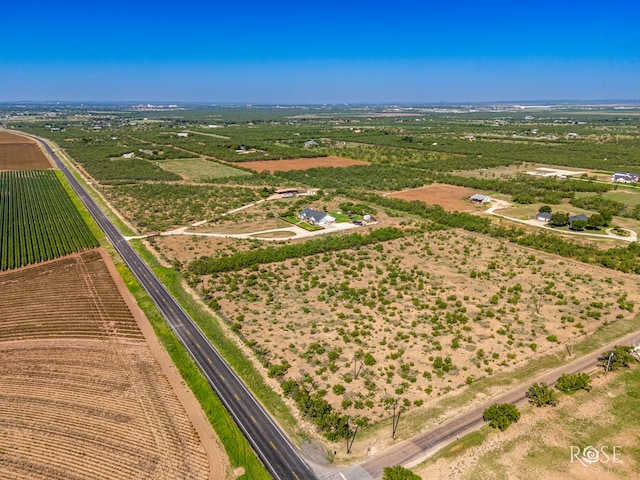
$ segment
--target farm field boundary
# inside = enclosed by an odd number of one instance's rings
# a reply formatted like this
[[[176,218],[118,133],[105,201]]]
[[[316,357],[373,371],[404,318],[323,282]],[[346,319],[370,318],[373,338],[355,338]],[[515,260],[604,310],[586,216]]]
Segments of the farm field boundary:
[[[0,247],[0,271],[6,270],[40,262],[98,246],[97,241],[82,218],[57,177],[54,171],[22,171],[18,172],[0,172],[0,182],[2,193],[0,200],[0,219],[2,243]]]
[[[185,394],[177,381],[178,391],[174,391],[160,369],[157,349],[147,343],[141,329],[145,324],[139,309],[125,301],[127,292],[107,264],[110,260],[102,250],[94,250],[0,275],[0,382],[2,393],[0,407],[4,413],[0,419],[2,458],[0,472],[1,478],[95,478],[97,470],[103,478],[146,478],[161,473],[164,480],[194,479],[223,480],[229,468],[221,455],[204,451],[216,446],[206,422],[191,421],[185,409],[193,406],[178,402]],[[207,456],[219,463],[210,466]],[[22,288],[14,288],[17,281]]]

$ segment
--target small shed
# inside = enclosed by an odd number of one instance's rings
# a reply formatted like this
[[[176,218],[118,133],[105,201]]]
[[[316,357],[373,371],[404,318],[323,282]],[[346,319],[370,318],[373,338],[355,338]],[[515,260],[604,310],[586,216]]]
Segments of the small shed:
[[[290,189],[280,189],[275,192],[275,193],[279,195],[283,198],[289,198],[294,197],[298,195],[298,189],[292,188],[288,188]]]
[[[552,214],[549,212],[539,212],[536,216],[536,220],[544,222],[549,222],[551,218]]]
[[[475,203],[487,203],[491,202],[491,197],[487,195],[481,194],[475,194],[470,197],[471,201]]]

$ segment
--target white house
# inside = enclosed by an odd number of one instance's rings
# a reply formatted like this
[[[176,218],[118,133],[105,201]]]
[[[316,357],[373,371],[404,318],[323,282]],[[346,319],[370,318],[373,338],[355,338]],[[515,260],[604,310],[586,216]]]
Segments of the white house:
[[[326,213],[310,209],[311,208],[306,208],[298,214],[298,219],[305,220],[314,225],[324,225],[335,222],[336,218]]]
[[[184,138],[188,137],[190,135],[186,132],[179,132],[178,134],[177,132],[177,137]]]
[[[636,183],[640,180],[640,175],[638,174],[627,172],[616,172],[611,176],[611,181],[617,183],[624,183],[628,184],[632,183]]]

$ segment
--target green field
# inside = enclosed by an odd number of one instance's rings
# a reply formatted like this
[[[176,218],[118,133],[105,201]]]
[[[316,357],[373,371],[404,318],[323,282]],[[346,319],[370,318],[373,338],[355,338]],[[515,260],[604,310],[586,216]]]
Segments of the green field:
[[[0,270],[7,270],[51,259],[98,246],[97,241],[80,215],[53,171],[0,172],[0,226],[1,230],[0,257]]]
[[[195,181],[203,181],[212,179],[247,176],[252,173],[215,162],[198,158],[192,159],[166,160],[157,163],[161,168],[179,175],[188,180]]]

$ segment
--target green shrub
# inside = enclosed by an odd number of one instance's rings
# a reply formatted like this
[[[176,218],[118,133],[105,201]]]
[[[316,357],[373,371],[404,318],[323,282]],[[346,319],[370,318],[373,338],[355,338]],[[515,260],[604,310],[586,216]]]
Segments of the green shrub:
[[[535,383],[526,391],[526,396],[531,404],[537,407],[541,407],[547,405],[556,406],[558,401],[557,393],[545,383]]]
[[[579,373],[575,374],[562,374],[558,380],[556,386],[557,389],[565,393],[572,393],[581,389],[588,391],[591,389],[591,377],[586,373]]]
[[[483,414],[483,420],[489,423],[492,428],[496,428],[502,431],[509,427],[509,425],[518,421],[520,417],[520,413],[515,405],[507,403],[503,403],[501,404],[496,404],[492,405],[485,410]]]

